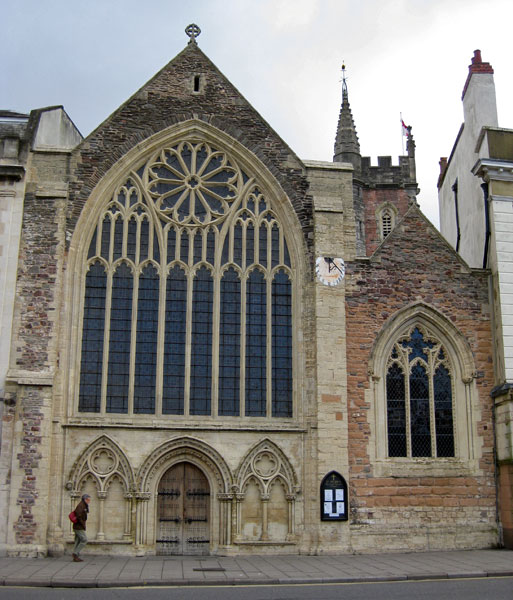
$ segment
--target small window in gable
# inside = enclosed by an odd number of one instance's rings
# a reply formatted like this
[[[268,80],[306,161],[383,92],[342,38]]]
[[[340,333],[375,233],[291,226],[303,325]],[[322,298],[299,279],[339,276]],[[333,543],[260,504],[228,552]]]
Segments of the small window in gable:
[[[194,74],[192,78],[192,90],[194,94],[199,94],[203,92],[204,88],[204,76],[203,76],[199,74]]]

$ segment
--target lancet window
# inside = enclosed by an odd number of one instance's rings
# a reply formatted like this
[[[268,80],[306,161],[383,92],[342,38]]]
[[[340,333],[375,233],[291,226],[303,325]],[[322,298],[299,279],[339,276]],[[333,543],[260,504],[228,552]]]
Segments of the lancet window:
[[[394,212],[388,207],[385,207],[380,213],[380,218],[381,238],[382,240],[390,234],[394,226],[395,216]]]
[[[387,364],[386,384],[388,457],[455,457],[454,433],[453,378],[451,365],[446,351],[441,343],[425,329],[415,325],[410,331],[408,335],[398,340],[393,346]]]
[[[205,142],[193,140],[161,149],[135,171],[128,172],[104,206],[90,240],[85,270],[80,367],[79,411],[97,413],[261,417],[291,417],[293,413],[292,319],[294,279],[285,231],[269,199],[262,191],[255,178],[243,171],[232,157]]]

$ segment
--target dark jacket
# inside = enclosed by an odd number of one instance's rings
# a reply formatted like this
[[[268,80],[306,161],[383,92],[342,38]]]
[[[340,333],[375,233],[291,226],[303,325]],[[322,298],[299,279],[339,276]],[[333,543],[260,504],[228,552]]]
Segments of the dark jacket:
[[[89,511],[88,504],[83,500],[81,500],[75,509],[75,513],[77,518],[77,522],[73,524],[73,530],[86,530],[87,515]]]

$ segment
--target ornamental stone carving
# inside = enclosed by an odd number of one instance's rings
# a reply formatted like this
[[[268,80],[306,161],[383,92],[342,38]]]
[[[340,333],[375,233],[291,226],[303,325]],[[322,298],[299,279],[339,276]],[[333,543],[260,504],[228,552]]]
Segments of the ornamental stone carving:
[[[232,476],[229,468],[222,456],[213,448],[201,440],[190,437],[181,437],[166,442],[154,450],[143,463],[137,474],[137,488],[144,493],[149,492],[156,484],[156,480],[163,471],[176,463],[184,461],[192,462],[200,467],[206,468],[215,481],[217,488],[216,492],[228,493],[232,484]]]
[[[182,141],[175,146],[163,149],[147,163],[148,190],[159,216],[163,220],[186,226],[205,226],[219,222],[227,215],[233,202],[237,199],[247,177],[225,153],[217,150],[205,142]]]
[[[71,470],[69,481],[66,487],[71,489],[71,497],[78,497],[84,483],[88,478],[93,480],[99,494],[106,492],[114,478],[119,479],[126,493],[134,487],[134,477],[132,469],[124,452],[112,439],[104,435],[94,441],[83,451],[75,462]]]
[[[289,461],[281,449],[271,441],[267,439],[259,443],[251,449],[241,463],[236,475],[236,483],[239,490],[244,491],[250,481],[254,481],[262,491],[262,497],[267,496],[274,483],[278,480],[284,487],[286,494],[293,495],[299,490],[298,485],[297,477],[293,468]]]

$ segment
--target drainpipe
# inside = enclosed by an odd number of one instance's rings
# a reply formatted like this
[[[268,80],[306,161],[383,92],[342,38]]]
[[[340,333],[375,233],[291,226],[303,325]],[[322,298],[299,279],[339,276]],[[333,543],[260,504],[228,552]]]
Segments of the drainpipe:
[[[480,185],[483,190],[484,199],[485,219],[485,241],[483,261],[483,269],[487,268],[488,255],[489,249],[489,244],[491,232],[490,230],[489,197],[489,187],[488,183],[484,183]]]
[[[457,237],[455,250],[459,253],[459,250],[461,235],[459,217],[458,194],[458,181],[457,178],[452,187],[452,191],[454,192],[455,212],[456,219]]]

